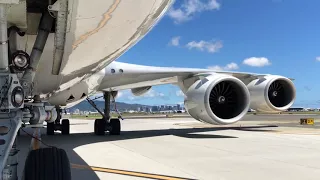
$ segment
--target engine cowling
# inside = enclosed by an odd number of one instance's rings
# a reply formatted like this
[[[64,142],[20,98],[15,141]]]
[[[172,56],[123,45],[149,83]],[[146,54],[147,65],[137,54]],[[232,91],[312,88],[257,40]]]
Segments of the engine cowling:
[[[141,96],[149,91],[152,87],[153,86],[146,86],[144,87],[140,87],[131,89],[132,94],[136,96]]]
[[[221,125],[234,123],[242,119],[242,118],[247,112],[249,108],[250,100],[250,95],[248,90],[245,84],[241,81],[233,76],[221,74],[214,74],[201,79],[200,79],[195,82],[189,87],[185,93],[185,107],[189,114],[194,118],[199,121],[208,123],[213,124],[217,124]]]
[[[288,108],[292,106],[295,100],[296,94],[295,86],[291,80],[285,77],[273,75],[269,75],[262,78],[256,79],[250,82],[247,86],[250,93],[251,99],[250,108],[260,112],[279,112],[287,110]]]

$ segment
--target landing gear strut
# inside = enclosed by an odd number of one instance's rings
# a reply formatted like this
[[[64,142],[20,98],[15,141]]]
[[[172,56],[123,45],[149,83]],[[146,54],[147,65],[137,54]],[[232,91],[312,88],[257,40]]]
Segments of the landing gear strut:
[[[16,137],[21,126],[34,128],[35,134],[41,135],[39,128],[43,128],[44,121],[51,123],[57,119],[57,112],[55,107],[45,102],[41,102],[40,96],[33,94],[32,85],[34,80],[34,76],[48,37],[54,23],[54,19],[48,12],[44,12],[40,21],[36,39],[30,56],[25,52],[17,49],[16,36],[18,35],[22,36],[23,34],[18,27],[9,27],[7,22],[8,8],[14,3],[10,1],[1,1],[0,6],[0,180],[4,179],[9,180],[14,180],[18,179],[17,171],[18,161],[18,150],[16,144]],[[57,179],[64,180],[71,180],[71,173],[70,164],[66,152],[62,149],[52,147],[46,148],[40,148],[38,138],[33,136],[30,150],[25,165],[24,170],[23,179],[28,180],[53,180]],[[61,129],[65,134],[70,132],[66,129],[68,121],[62,121]],[[34,101],[27,101],[32,99]]]
[[[88,102],[101,114],[103,118],[101,119],[95,119],[94,126],[94,131],[95,135],[105,135],[105,131],[109,131],[109,134],[112,135],[120,135],[121,129],[121,124],[119,118],[110,118],[110,97],[112,92],[103,92],[103,96],[105,101],[104,108],[104,113],[99,110],[96,106],[93,101],[87,98]]]
[[[48,123],[47,124],[47,135],[54,135],[54,131],[58,131],[57,130],[61,131],[61,134],[65,135],[69,135],[70,133],[70,124],[69,119],[62,119],[61,121],[61,110],[58,106],[57,109],[57,114],[58,112],[57,118],[54,122]]]

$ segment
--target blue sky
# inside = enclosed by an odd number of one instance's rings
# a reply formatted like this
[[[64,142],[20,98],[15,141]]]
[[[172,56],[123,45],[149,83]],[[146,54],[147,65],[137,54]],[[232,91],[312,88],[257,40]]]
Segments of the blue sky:
[[[207,68],[232,70],[236,71],[277,74],[294,78],[297,91],[297,98],[295,106],[303,106],[320,107],[320,21],[319,0],[311,0],[305,1],[297,0],[184,0],[177,0],[167,14],[147,36],[116,61],[147,65],[177,67]],[[179,88],[172,85],[154,87],[145,97],[135,97],[128,91],[121,92],[118,101],[131,103],[154,104],[175,104],[183,101],[183,97],[179,92]]]

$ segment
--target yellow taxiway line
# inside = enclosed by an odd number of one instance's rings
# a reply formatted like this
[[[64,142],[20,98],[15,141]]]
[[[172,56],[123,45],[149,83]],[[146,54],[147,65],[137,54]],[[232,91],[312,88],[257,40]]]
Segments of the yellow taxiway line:
[[[87,169],[99,172],[103,172],[116,174],[132,176],[146,178],[162,180],[188,180],[185,178],[175,177],[163,175],[154,174],[138,172],[130,171],[115,169],[106,168],[100,167],[89,166],[76,164],[71,164],[71,167],[77,169]]]
[[[276,131],[274,132],[270,132],[272,133],[281,134],[285,134],[300,135],[320,135],[320,133],[315,132],[301,131]]]

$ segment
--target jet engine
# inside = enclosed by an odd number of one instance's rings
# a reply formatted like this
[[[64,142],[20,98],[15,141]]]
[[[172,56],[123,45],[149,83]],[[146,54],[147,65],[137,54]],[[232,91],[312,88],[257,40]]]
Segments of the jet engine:
[[[296,92],[295,87],[292,81],[285,77],[273,75],[266,75],[268,76],[251,81],[247,86],[249,90],[251,96],[251,100],[250,107],[251,108],[257,111],[264,112],[279,112],[287,110],[291,106],[293,105],[296,96]]]
[[[144,87],[140,87],[131,89],[132,94],[136,96],[141,96],[149,91],[152,87],[153,86],[146,86]]]
[[[194,118],[199,121],[204,122],[211,124],[216,124],[221,125],[234,123],[242,119],[242,118],[247,112],[249,108],[250,100],[250,95],[248,90],[245,84],[241,81],[233,76],[221,74],[213,74],[198,80],[189,87],[185,93],[185,107],[189,114]]]

